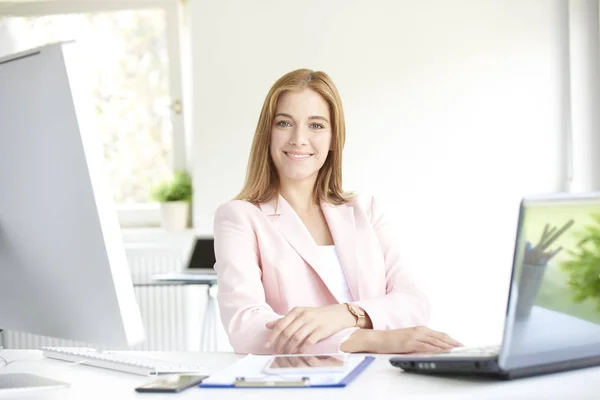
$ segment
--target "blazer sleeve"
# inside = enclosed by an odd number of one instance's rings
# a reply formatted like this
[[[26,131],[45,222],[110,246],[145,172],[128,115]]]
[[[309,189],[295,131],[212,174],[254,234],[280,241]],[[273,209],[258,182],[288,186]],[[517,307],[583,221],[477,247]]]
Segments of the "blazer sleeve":
[[[430,306],[428,300],[415,284],[408,270],[403,266],[391,227],[383,212],[378,206],[374,198],[371,204],[371,221],[383,253],[385,264],[386,294],[378,298],[359,301],[355,303],[363,308],[371,319],[374,329],[379,330],[403,328],[428,324],[430,312]]]
[[[218,303],[222,321],[230,343],[236,353],[247,354],[269,354],[270,350],[264,346],[271,329],[266,328],[266,323],[281,318],[266,302],[266,296],[262,281],[261,263],[256,230],[252,222],[253,214],[257,211],[252,204],[242,201],[233,201],[220,206],[217,210],[214,221],[215,267],[218,280]],[[307,349],[306,353],[339,353],[341,344],[356,330],[351,328],[343,330]]]

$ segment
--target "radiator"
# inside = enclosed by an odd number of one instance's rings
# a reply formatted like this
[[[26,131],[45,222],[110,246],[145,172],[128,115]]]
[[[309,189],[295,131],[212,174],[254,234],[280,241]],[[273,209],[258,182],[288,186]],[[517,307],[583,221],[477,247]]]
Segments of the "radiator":
[[[201,286],[160,286],[152,287],[144,286],[134,288],[144,324],[146,339],[144,343],[129,349],[153,351],[182,351],[197,350],[199,347],[201,327],[199,323],[205,289]],[[134,244],[126,245],[126,252],[134,284],[138,282],[148,282],[152,275],[179,270],[186,260],[190,245],[188,240],[180,243],[156,244]],[[107,349],[95,344],[59,339],[7,330],[2,333],[2,345],[6,348],[34,349],[46,346],[80,346]]]

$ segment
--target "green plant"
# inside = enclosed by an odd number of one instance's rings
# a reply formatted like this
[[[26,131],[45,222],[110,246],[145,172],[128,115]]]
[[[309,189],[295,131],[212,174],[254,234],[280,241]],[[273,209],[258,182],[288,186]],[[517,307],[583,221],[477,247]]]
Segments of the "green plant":
[[[596,308],[600,313],[600,214],[591,214],[595,223],[591,225],[586,225],[583,232],[576,234],[579,239],[576,251],[568,250],[572,258],[561,265],[562,269],[570,273],[569,286],[575,291],[574,301],[581,302],[587,299],[592,299],[596,301]]]
[[[185,201],[191,201],[193,192],[192,187],[191,179],[188,173],[182,170],[177,170],[174,174],[173,178],[162,182],[155,186],[152,192],[152,197],[155,201],[162,202]]]

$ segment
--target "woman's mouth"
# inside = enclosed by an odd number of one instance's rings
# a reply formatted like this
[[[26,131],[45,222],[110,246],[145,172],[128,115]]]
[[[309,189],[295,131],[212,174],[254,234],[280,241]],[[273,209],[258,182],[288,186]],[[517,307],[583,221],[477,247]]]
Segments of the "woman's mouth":
[[[301,161],[309,158],[314,154],[309,153],[293,152],[285,152],[284,150],[284,154],[289,158],[295,161]]]

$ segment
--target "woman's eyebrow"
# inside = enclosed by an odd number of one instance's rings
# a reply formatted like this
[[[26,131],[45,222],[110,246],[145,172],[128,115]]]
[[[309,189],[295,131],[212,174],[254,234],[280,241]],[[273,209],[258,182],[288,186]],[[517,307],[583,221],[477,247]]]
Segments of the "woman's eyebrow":
[[[324,117],[322,116],[311,116],[307,119],[312,120],[322,120],[328,123],[330,122]]]
[[[307,118],[310,120],[321,120],[326,122],[329,123],[329,121],[325,117],[316,115],[318,116],[311,116]],[[283,113],[278,113],[274,116],[276,117],[280,117],[278,116],[289,118],[293,120],[294,120],[293,116],[289,115],[291,114]]]
[[[294,118],[290,115],[286,113],[278,113],[274,116],[276,117],[280,116],[289,118],[293,120]]]

